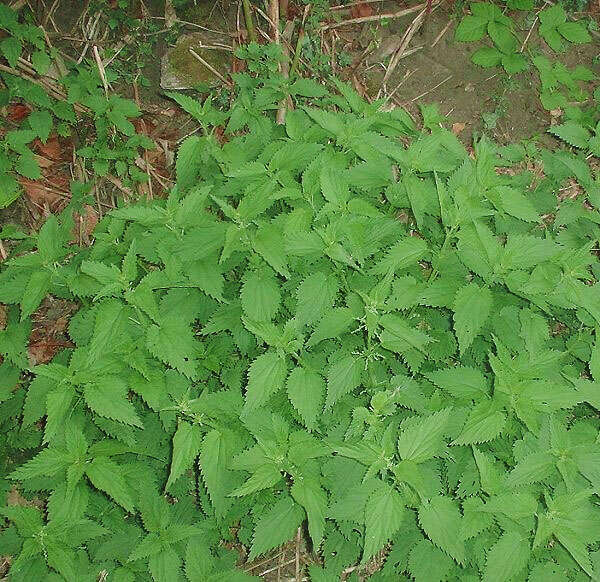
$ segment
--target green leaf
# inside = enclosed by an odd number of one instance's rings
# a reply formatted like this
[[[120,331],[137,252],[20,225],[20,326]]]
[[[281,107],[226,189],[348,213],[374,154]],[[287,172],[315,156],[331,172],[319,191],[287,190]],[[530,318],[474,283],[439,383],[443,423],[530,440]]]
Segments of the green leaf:
[[[199,464],[204,482],[217,516],[222,519],[230,505],[230,503],[226,496],[228,487],[228,473],[227,465],[229,458],[227,440],[221,432],[213,429],[205,435],[200,447]]]
[[[492,401],[484,401],[472,408],[466,422],[457,438],[450,444],[455,445],[464,445],[481,443],[489,441],[498,437],[506,424],[506,417],[504,413],[498,409],[497,405]]]
[[[542,10],[539,14],[539,19],[541,24],[550,27],[555,27],[567,21],[567,17],[566,13],[563,7],[559,3]]]
[[[314,322],[322,317],[326,312],[332,308],[338,289],[338,283],[334,276],[328,276],[321,272],[317,272],[309,275],[305,278],[299,286],[297,291],[298,303],[296,313],[296,319],[300,325],[309,324]]]
[[[192,465],[200,450],[202,442],[202,432],[199,426],[181,421],[173,438],[173,449],[172,458],[169,476],[165,489],[169,490],[170,486]]]
[[[254,530],[253,541],[248,558],[250,561],[262,554],[284,543],[292,538],[296,533],[297,529],[303,521],[305,514],[302,508],[297,504],[288,496],[284,496],[269,510],[259,519]]]
[[[460,564],[464,563],[466,559],[465,546],[460,535],[461,527],[461,516],[457,504],[450,498],[437,496],[425,502],[420,506],[418,511],[419,523],[431,541]]]
[[[407,237],[394,244],[387,252],[384,258],[374,265],[370,271],[374,275],[383,275],[391,271],[395,272],[404,269],[411,267],[424,257],[428,249],[425,241],[416,237]]]
[[[178,554],[170,546],[162,549],[159,553],[150,556],[148,566],[154,582],[179,582],[182,578],[181,566],[182,562]]]
[[[43,476],[47,476],[51,477],[62,471],[64,471],[71,461],[68,454],[58,449],[50,448],[46,448],[39,453],[33,458],[10,474],[11,479],[25,480]]]
[[[14,166],[14,170],[21,175],[32,180],[38,180],[41,176],[41,171],[39,165],[34,156],[30,151],[25,150],[17,156]]]
[[[131,495],[131,491],[125,481],[120,467],[112,460],[107,457],[98,457],[90,463],[86,464],[85,471],[91,483],[98,489],[106,493],[116,501],[120,505],[128,511],[132,513],[134,510],[134,504]]]
[[[34,111],[30,113],[27,119],[29,124],[34,131],[36,131],[41,141],[45,143],[49,136],[53,126],[53,120],[51,114],[45,110],[41,110],[37,111]]]
[[[125,424],[140,427],[142,424],[137,414],[133,405],[127,398],[128,388],[126,382],[121,378],[117,376],[100,376],[95,382],[88,384],[84,387],[84,397],[87,405],[97,414]]]
[[[23,48],[22,43],[18,39],[13,36],[9,36],[3,39],[0,43],[0,51],[6,59],[11,67],[13,68],[17,67],[19,56],[20,58]]]
[[[179,147],[176,160],[176,173],[178,188],[182,191],[193,186],[200,169],[202,163],[201,152],[201,140],[198,136],[192,135],[184,140]]]
[[[558,137],[572,146],[585,149],[587,146],[591,136],[590,132],[585,128],[574,122],[568,122],[563,124],[551,126],[548,130],[548,132]]]
[[[48,292],[50,285],[51,275],[50,271],[43,270],[34,272],[28,282],[21,303],[21,321],[28,317],[37,309]]]
[[[486,565],[483,578],[483,582],[509,582],[526,566],[530,556],[530,550],[529,541],[520,534],[514,531],[505,531],[498,541],[487,554],[486,561]]]
[[[308,478],[300,478],[295,479],[290,491],[295,501],[301,505],[305,509],[308,519],[308,528],[313,546],[317,551],[320,546],[323,539],[325,528],[325,518],[328,506],[326,493],[315,479]]]
[[[460,352],[463,353],[469,348],[475,338],[481,331],[490,314],[492,303],[492,296],[490,290],[484,287],[480,287],[475,283],[471,283],[460,288],[456,295],[453,307],[454,315],[454,328],[458,340]]]
[[[197,343],[190,327],[185,320],[173,317],[161,322],[161,324],[148,327],[147,346],[150,352],[157,358],[170,365],[189,378],[195,378],[197,371],[196,353]]]
[[[257,357],[251,365],[248,372],[248,383],[246,391],[246,396],[245,413],[247,414],[252,410],[261,406],[267,402],[271,396],[281,389],[284,384],[287,373],[287,365],[285,359],[281,357],[274,351],[269,351]]]
[[[584,24],[580,22],[564,22],[558,25],[557,29],[561,36],[570,42],[578,44],[588,43],[592,41],[592,37],[587,30]]]
[[[305,426],[310,430],[316,429],[317,425],[317,419],[322,410],[326,386],[324,380],[320,374],[301,367],[295,367],[288,377],[286,386],[289,399],[294,408],[297,410]]]
[[[45,51],[37,50],[32,53],[31,58],[32,64],[34,68],[39,75],[45,75],[48,71],[52,63],[50,57]]]
[[[344,332],[348,331],[355,319],[354,313],[349,308],[334,308],[329,310],[325,313],[320,321],[315,327],[315,329],[307,343],[307,347],[315,346],[322,341],[327,339],[340,337]]]
[[[485,376],[480,370],[474,368],[463,366],[456,366],[456,367],[439,370],[425,374],[428,379],[454,397],[461,399],[472,399],[479,400],[488,395],[488,388]]]
[[[508,26],[493,21],[488,24],[488,33],[490,37],[499,50],[506,55],[517,52],[517,40],[511,32]]]
[[[383,482],[379,482],[377,488],[368,498],[365,508],[365,541],[361,563],[364,564],[377,553],[400,528],[406,512],[402,498],[396,490]]]
[[[285,242],[282,233],[272,224],[264,224],[257,232],[253,241],[253,246],[256,252],[260,254],[273,269],[284,277],[289,278],[290,274],[287,265],[287,258],[285,250]]]
[[[472,42],[481,40],[487,31],[488,20],[480,16],[467,15],[463,17],[456,29],[455,36],[455,40],[463,42]]]
[[[419,463],[426,461],[437,456],[442,456],[446,448],[446,446],[443,438],[448,429],[448,424],[452,410],[448,408],[424,418],[411,419],[410,421],[401,427],[402,430],[398,439],[398,451],[402,459]]]
[[[278,283],[273,273],[270,269],[266,268],[261,270],[253,271],[247,276],[242,286],[240,296],[244,312],[251,320],[260,321],[269,321],[274,318],[279,308],[281,299],[281,295]]]
[[[528,455],[516,465],[512,471],[507,476],[506,481],[507,487],[514,488],[537,482],[546,479],[554,470],[555,461],[554,456],[547,452],[535,452]]]
[[[327,374],[327,392],[325,404],[325,409],[329,409],[341,398],[345,395],[353,391],[360,384],[363,365],[363,361],[355,356],[350,354],[334,361],[329,367]]]
[[[471,59],[473,63],[486,68],[497,66],[501,64],[503,54],[497,49],[493,47],[482,47],[476,51],[472,54]]]
[[[401,354],[412,348],[424,353],[426,345],[432,341],[431,337],[409,325],[407,319],[398,315],[387,314],[380,318],[380,323],[384,329],[380,336],[383,347],[390,350]]]

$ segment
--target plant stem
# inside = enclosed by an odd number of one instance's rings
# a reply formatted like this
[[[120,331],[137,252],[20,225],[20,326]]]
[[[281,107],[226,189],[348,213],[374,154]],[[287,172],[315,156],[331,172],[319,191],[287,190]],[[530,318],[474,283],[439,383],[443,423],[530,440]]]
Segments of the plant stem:
[[[252,42],[257,42],[257,36],[255,27],[253,22],[251,5],[249,0],[242,0],[244,14],[249,40]]]

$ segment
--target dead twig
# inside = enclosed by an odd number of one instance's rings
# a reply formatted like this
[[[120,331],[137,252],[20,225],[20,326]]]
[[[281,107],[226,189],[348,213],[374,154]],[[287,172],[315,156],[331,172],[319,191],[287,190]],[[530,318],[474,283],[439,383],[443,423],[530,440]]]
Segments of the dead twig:
[[[449,29],[452,25],[454,21],[450,20],[434,40],[430,46],[430,48],[434,48]]]
[[[390,60],[390,62],[384,76],[382,83],[382,88],[384,88],[391,75],[404,55],[409,44],[413,37],[423,24],[424,21],[429,12],[436,9],[439,5],[439,0],[431,8],[427,6],[422,10],[407,29],[403,37],[401,44]],[[377,96],[379,98],[382,92],[382,89],[380,89]]]
[[[319,29],[323,31],[340,27],[345,26],[362,23],[369,22],[379,21],[387,19],[396,19],[421,10],[427,7],[427,3],[422,3],[409,8],[404,9],[394,13],[387,13],[355,18],[346,20],[336,23],[325,25]]]
[[[429,94],[438,88],[449,80],[454,76],[451,74],[439,83],[430,89],[424,92],[410,100],[403,105],[407,105],[416,101]]]
[[[188,48],[190,54],[214,74],[218,78],[225,84],[229,87],[232,87],[232,83],[228,80],[209,63],[199,55],[191,48]]]
[[[296,537],[295,554],[295,573],[296,581],[300,580],[300,557],[301,535],[301,528],[299,527],[297,531]]]
[[[367,4],[382,2],[386,0],[363,0],[351,3],[338,5],[330,7],[329,11],[334,11],[345,10],[350,9],[355,6],[359,6]]]
[[[46,80],[50,78],[43,76],[37,78],[23,71],[4,65],[0,63],[0,70],[13,75],[20,77],[40,86],[50,93],[53,98],[64,101],[67,99],[66,95],[52,83]],[[89,111],[89,109],[79,104],[76,103],[72,105],[77,113],[84,113]],[[17,63],[19,67],[22,68],[21,63]]]
[[[99,54],[98,48],[95,44],[92,49],[93,55],[96,62],[103,86],[106,98],[108,99],[109,93],[109,88],[108,83],[106,78],[105,69],[102,61]]]
[[[279,22],[280,18],[279,9],[279,0],[270,0],[269,11],[272,29],[272,39],[274,43],[279,44],[280,40]]]

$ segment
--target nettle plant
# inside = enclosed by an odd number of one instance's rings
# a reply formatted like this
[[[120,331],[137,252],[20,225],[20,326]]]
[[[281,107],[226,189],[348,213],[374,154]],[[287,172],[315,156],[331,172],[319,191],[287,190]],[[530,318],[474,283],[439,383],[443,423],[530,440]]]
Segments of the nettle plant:
[[[75,66],[60,81],[67,91],[67,99],[55,99],[43,88],[29,79],[7,71],[0,71],[0,79],[6,87],[0,91],[0,106],[22,101],[31,111],[14,127],[9,127],[0,140],[0,209],[8,206],[23,193],[17,176],[37,181],[43,174],[30,146],[36,138],[45,143],[52,132],[66,138],[79,130],[84,144],[76,153],[89,162],[90,168],[97,175],[116,174],[127,185],[148,180],[148,174],[140,169],[135,163],[143,150],[155,148],[154,140],[137,132],[130,119],[141,116],[139,108],[133,101],[112,93],[106,95],[96,65],[88,61],[85,65]],[[0,5],[0,26],[8,35],[0,41],[0,54],[14,70],[22,56],[29,56],[31,65],[40,76],[46,74],[52,65],[53,51],[47,51],[42,28],[29,22],[21,23],[16,12],[7,6]],[[120,76],[109,68],[105,73],[107,83],[115,82]],[[85,113],[76,114],[75,108],[78,104],[87,107]],[[92,124],[88,122],[93,120],[93,130],[85,132]],[[57,71],[52,74],[52,80],[58,75]]]
[[[514,22],[498,5],[486,2],[471,2],[470,7],[470,14],[464,16],[457,27],[454,39],[461,42],[475,42],[489,36],[494,46],[484,46],[475,51],[471,57],[472,62],[483,67],[491,67],[502,66],[509,75],[522,72],[529,67],[529,59],[523,54],[524,44],[516,35]],[[582,44],[591,42],[592,38],[583,21],[568,21],[568,15],[559,3],[538,12],[539,24],[538,33],[552,50],[558,53],[565,52],[566,48],[572,44]],[[528,11],[532,9],[533,3],[526,0],[510,0],[506,2],[506,8]]]
[[[598,580],[600,529],[599,489],[600,319],[598,184],[583,157],[565,152],[541,152],[546,177],[534,183],[530,172],[504,169],[526,152],[479,140],[471,157],[453,134],[438,126],[433,108],[425,109],[429,129],[418,131],[404,110],[379,111],[380,103],[366,104],[349,88],[338,83],[339,95],[323,95],[318,109],[302,99],[279,126],[273,117],[289,85],[237,75],[238,95],[227,120],[225,144],[215,139],[207,104],[196,104],[205,131],[182,142],[177,159],[177,184],[167,199],[121,207],[100,221],[92,247],[72,246],[69,213],[48,219],[35,242],[38,251],[18,254],[1,264],[0,301],[10,306],[7,326],[0,334],[5,402],[0,406],[1,425],[11,444],[3,490],[14,486],[33,503],[2,507],[7,526],[0,537],[0,553],[11,555],[10,580],[136,580],[243,581],[255,578],[236,568],[237,548],[251,561],[294,537],[303,527],[308,545],[321,560],[307,568],[311,581],[337,581],[345,568],[380,563],[371,580]],[[29,367],[26,349],[32,315],[47,293],[81,304],[68,329],[73,345],[47,364]],[[559,187],[574,176],[585,193],[557,208]],[[304,93],[317,92],[316,83],[304,81]],[[33,458],[20,464],[25,448]]]

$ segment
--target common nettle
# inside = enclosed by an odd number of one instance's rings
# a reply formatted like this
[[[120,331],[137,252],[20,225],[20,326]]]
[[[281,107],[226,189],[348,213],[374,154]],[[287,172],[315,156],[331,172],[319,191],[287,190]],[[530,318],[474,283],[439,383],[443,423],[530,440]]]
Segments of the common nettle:
[[[69,212],[49,218],[29,251],[1,263],[0,302],[10,306],[7,326],[0,334],[2,398],[0,413],[9,473],[1,483],[44,502],[3,507],[6,527],[0,537],[0,553],[13,555],[10,580],[88,580],[217,582],[255,579],[235,566],[239,554],[225,547],[247,547],[249,561],[288,541],[303,527],[308,545],[322,561],[307,568],[311,581],[338,581],[342,570],[386,556],[370,580],[475,581],[598,579],[600,556],[599,466],[600,346],[596,334],[600,321],[598,184],[584,158],[593,146],[581,143],[582,154],[542,151],[543,178],[525,170],[519,147],[500,148],[482,137],[470,156],[453,134],[434,123],[419,131],[404,110],[382,111],[379,103],[367,104],[340,82],[334,95],[313,82],[260,81],[238,73],[236,99],[228,114],[216,114],[209,103],[179,102],[202,120],[203,131],[180,144],[176,185],[166,199],[120,207],[100,221],[91,247],[72,245]],[[48,364],[30,367],[26,353],[31,317],[47,294],[76,301],[81,306],[67,329],[73,345]],[[559,204],[560,188],[568,178],[578,180],[581,196]],[[297,102],[281,126],[274,123],[274,113],[287,93]],[[215,124],[225,124],[225,140],[214,137]],[[25,448],[31,460],[18,462]]]

